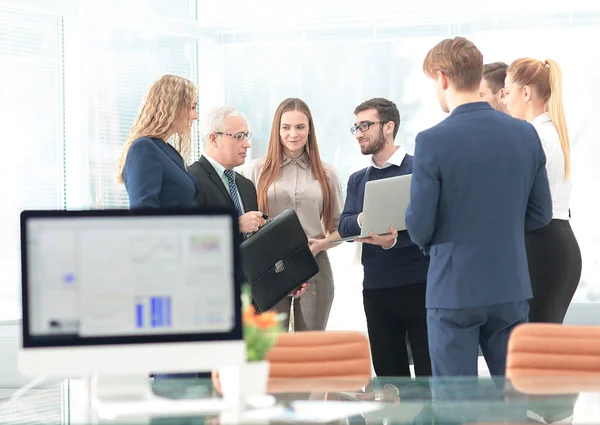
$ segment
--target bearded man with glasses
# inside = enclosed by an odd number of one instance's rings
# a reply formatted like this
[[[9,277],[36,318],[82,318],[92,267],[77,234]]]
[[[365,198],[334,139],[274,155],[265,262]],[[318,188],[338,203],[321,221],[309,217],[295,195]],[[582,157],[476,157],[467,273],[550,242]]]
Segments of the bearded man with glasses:
[[[431,376],[431,366],[429,354],[425,304],[426,282],[429,260],[411,240],[406,231],[398,232],[390,226],[390,233],[356,240],[363,243],[361,260],[364,268],[363,299],[374,369],[378,377],[411,376],[407,346],[407,339],[410,344],[416,376]],[[356,121],[351,130],[358,142],[363,155],[371,155],[371,165],[351,175],[348,182],[346,202],[340,220],[338,231],[341,238],[361,234],[362,212],[366,182],[372,180],[388,178],[412,173],[412,157],[401,147],[395,145],[394,140],[398,132],[400,121],[400,114],[395,104],[387,99],[375,98],[364,102],[355,108]]]

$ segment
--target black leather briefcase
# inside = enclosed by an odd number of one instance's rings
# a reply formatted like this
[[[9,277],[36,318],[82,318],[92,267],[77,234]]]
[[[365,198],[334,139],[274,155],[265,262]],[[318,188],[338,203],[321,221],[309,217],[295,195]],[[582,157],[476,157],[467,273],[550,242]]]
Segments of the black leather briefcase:
[[[276,304],[319,272],[319,268],[308,245],[308,240],[294,210],[286,209],[269,223],[247,239],[241,245],[241,262],[245,281],[250,284],[254,304],[263,312],[273,308]]]

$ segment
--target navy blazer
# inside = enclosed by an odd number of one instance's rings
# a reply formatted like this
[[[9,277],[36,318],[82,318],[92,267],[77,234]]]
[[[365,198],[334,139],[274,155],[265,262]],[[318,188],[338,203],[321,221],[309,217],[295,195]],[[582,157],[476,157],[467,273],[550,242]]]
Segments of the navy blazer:
[[[129,150],[126,158],[123,175],[124,184],[128,194],[130,209],[143,208],[189,208],[196,207],[197,189],[194,178],[186,170],[184,160],[178,152],[169,144],[158,138],[143,137],[134,141]]]
[[[552,216],[552,204],[545,165],[546,161],[539,137],[531,124],[494,110],[486,101],[460,105],[441,123],[417,135],[413,165],[410,205],[406,213],[406,225],[412,240],[430,254],[426,306],[430,308],[454,309],[486,306],[530,299],[532,294],[525,247],[524,233],[548,225]]]

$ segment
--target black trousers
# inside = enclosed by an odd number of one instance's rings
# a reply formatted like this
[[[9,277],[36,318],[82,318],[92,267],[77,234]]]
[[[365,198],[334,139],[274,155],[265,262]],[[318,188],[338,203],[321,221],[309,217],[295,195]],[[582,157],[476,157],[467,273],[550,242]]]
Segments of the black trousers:
[[[556,323],[562,324],[571,301],[580,281],[582,262],[579,246],[571,228],[569,221],[553,219],[549,225],[527,234],[525,239],[533,297],[529,302],[530,306],[529,322]],[[578,394],[571,397],[562,397],[560,401],[549,405],[534,397],[530,397],[529,409],[549,422],[557,421],[573,415],[574,407]]]
[[[581,253],[576,239],[572,231],[569,221],[553,219],[547,226],[526,234],[526,245],[530,277],[532,286],[533,298],[530,302],[530,307],[529,322],[558,323],[562,324],[568,308],[579,283],[582,267]]]
[[[380,377],[410,377],[409,358],[408,354],[407,339],[409,343],[414,364],[416,376],[431,376],[431,365],[429,353],[425,299],[426,283],[421,283],[384,289],[363,289],[363,300],[367,323],[372,359],[376,375]]]

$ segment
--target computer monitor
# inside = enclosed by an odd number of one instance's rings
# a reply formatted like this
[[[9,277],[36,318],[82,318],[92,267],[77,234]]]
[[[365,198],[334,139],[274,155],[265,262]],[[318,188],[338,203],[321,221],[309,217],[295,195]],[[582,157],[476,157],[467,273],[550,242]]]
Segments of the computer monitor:
[[[222,366],[239,365],[245,361],[245,346],[242,335],[241,310],[241,285],[238,256],[239,237],[238,218],[232,211],[191,209],[182,210],[147,209],[139,210],[51,211],[24,211],[21,215],[22,297],[23,318],[22,347],[18,357],[20,371],[23,375],[70,377],[86,375],[135,375],[148,377],[149,373],[169,373],[209,371]]]

